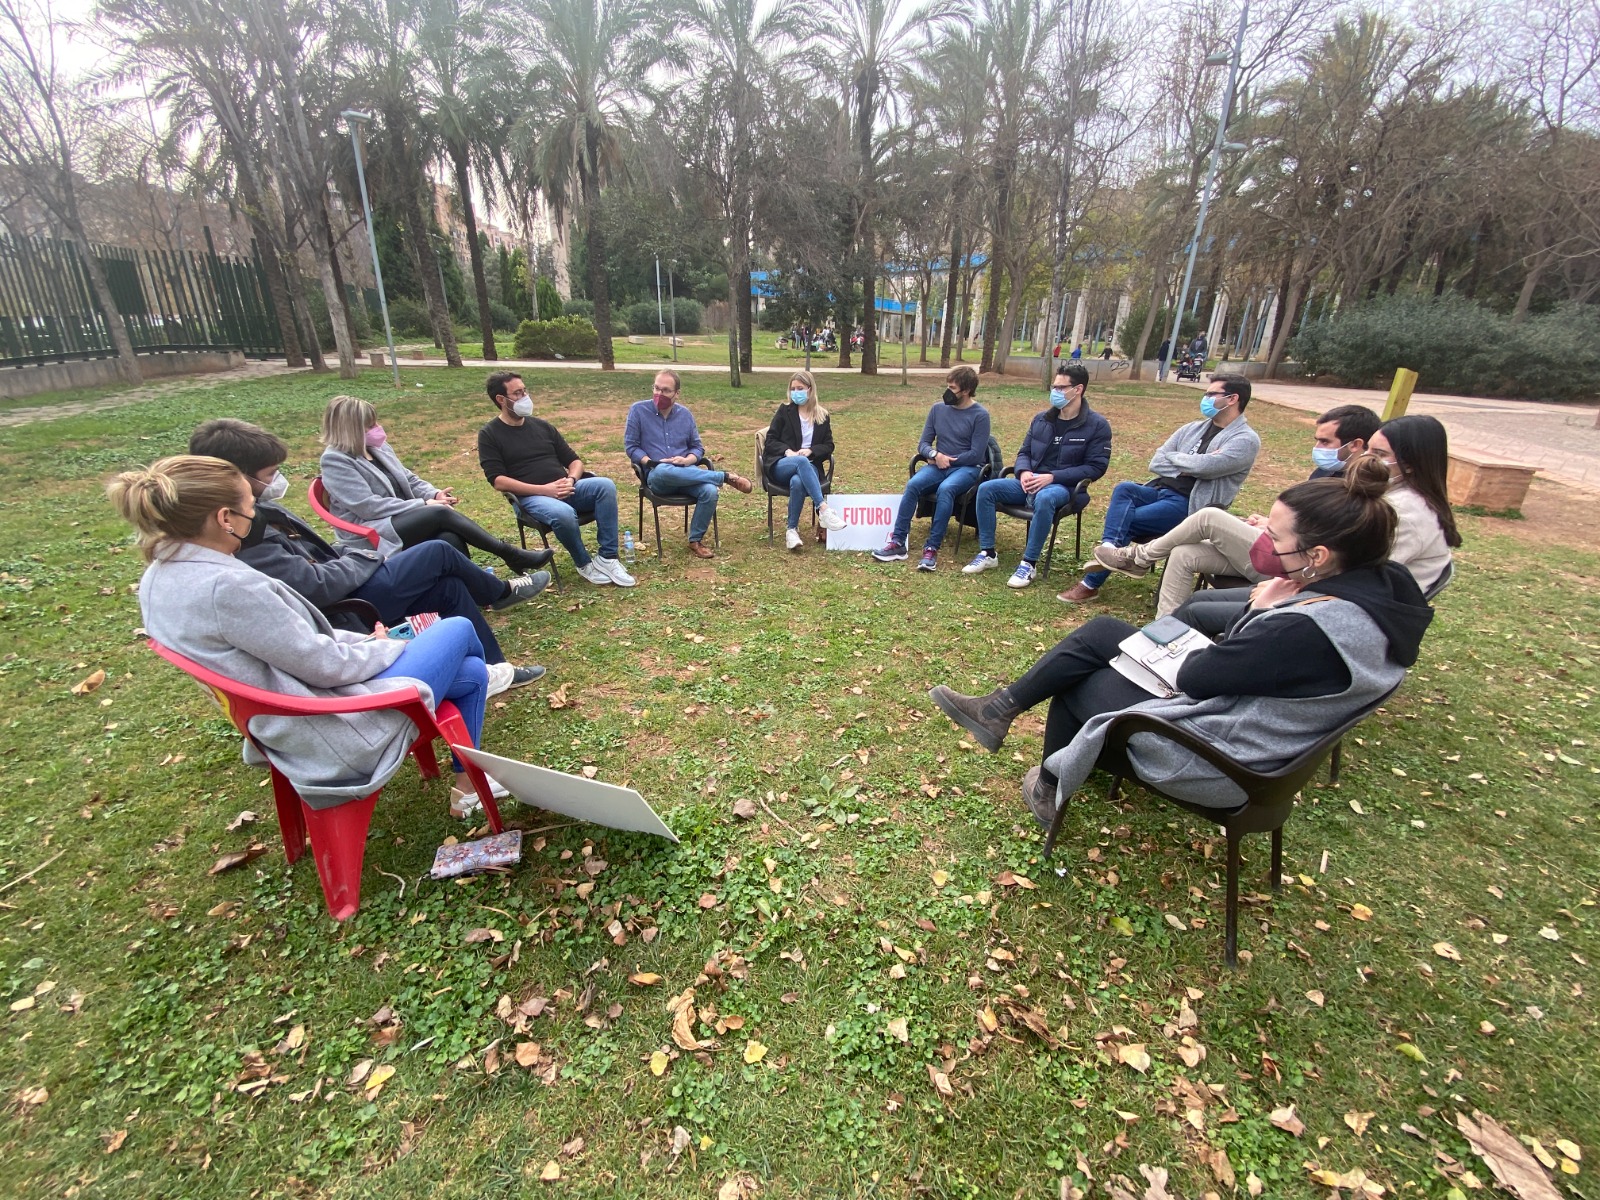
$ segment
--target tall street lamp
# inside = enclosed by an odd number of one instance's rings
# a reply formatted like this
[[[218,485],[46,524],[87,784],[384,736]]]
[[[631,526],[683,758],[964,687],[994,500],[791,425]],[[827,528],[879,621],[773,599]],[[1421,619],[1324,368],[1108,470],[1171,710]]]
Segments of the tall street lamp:
[[[365,178],[361,145],[358,135],[358,128],[360,124],[371,120],[371,114],[353,110],[344,110],[340,114],[349,124],[366,226],[368,233],[374,273],[385,330],[387,346],[393,381],[396,388],[401,386],[390,317],[384,288],[372,215]]]
[[[1178,353],[1178,331],[1182,315],[1187,304],[1188,295],[1212,190],[1223,150],[1243,150],[1243,144],[1226,142],[1226,133],[1242,57],[1242,46],[1248,20],[1249,0],[1245,0],[1239,21],[1234,47],[1231,55],[1213,54],[1204,59],[1207,66],[1230,65],[1230,72],[1222,100],[1221,111],[1213,144],[1208,172],[1189,250],[1183,282],[1174,310],[1168,341],[1168,365]],[[1166,378],[1166,364],[1162,365],[1160,381]]]

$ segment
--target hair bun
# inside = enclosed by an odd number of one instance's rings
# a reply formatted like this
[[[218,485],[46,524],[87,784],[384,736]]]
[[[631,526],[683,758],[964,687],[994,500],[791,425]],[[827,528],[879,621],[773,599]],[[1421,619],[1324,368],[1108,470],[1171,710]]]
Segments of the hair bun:
[[[1389,466],[1376,454],[1369,451],[1355,457],[1347,463],[1342,477],[1347,491],[1350,495],[1370,500],[1381,499],[1390,487]]]

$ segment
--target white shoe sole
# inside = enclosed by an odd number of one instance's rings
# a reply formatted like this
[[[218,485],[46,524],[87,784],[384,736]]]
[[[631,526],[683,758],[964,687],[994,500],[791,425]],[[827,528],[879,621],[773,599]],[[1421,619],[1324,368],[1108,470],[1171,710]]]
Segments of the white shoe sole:
[[[962,568],[962,574],[974,575],[998,569],[999,565],[997,558],[987,560],[983,563],[970,563]]]

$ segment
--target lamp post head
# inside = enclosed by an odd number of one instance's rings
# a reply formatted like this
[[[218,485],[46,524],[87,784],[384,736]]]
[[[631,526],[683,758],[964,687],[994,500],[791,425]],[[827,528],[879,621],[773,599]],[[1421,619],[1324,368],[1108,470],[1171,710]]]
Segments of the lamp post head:
[[[1209,66],[1226,66],[1231,65],[1232,59],[1232,53],[1223,51],[1225,52],[1216,52],[1206,56],[1202,65]]]
[[[342,110],[339,115],[348,121],[355,122],[370,122],[372,119],[372,114],[355,110]]]

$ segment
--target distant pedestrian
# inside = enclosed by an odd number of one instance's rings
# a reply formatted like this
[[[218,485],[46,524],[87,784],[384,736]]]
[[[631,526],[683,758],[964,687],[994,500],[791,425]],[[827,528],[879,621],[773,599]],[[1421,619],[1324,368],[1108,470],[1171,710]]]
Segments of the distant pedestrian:
[[[1164,376],[1167,362],[1169,358],[1171,343],[1169,337],[1161,342],[1157,352],[1158,378]]]
[[[1081,342],[1074,347],[1071,353],[1070,357],[1073,362],[1080,362],[1083,356],[1083,346]]]

